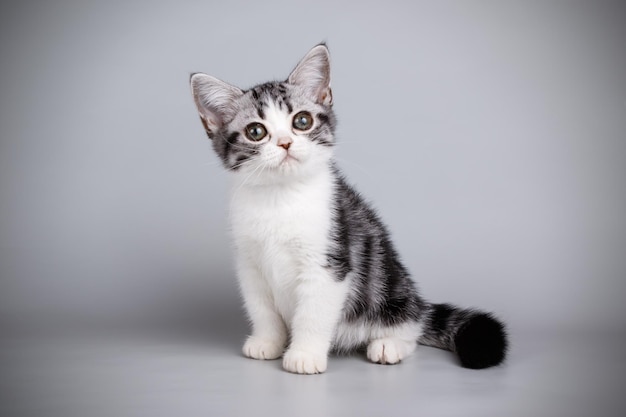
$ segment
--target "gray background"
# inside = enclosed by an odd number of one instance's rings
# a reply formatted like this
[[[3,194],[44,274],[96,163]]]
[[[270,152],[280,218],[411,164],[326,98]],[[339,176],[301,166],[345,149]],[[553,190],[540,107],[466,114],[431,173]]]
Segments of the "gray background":
[[[626,405],[618,392],[625,382],[626,288],[626,6],[607,2],[349,2],[319,1],[78,2],[67,1],[3,3],[0,7],[0,308],[2,370],[0,379],[1,415],[221,415],[245,412],[314,415],[388,415],[390,408],[423,411],[424,415],[610,415]],[[245,88],[269,79],[283,79],[309,48],[325,40],[331,49],[334,98],[339,121],[337,159],[350,180],[377,207],[391,229],[396,245],[427,298],[493,310],[509,324],[514,346],[507,366],[474,373],[458,367],[450,354],[423,347],[400,367],[369,366],[360,355],[331,359],[329,374],[308,378],[282,373],[278,362],[256,362],[240,358],[239,347],[247,331],[234,278],[227,229],[228,177],[213,154],[197,117],[187,84],[190,72],[203,71]]]

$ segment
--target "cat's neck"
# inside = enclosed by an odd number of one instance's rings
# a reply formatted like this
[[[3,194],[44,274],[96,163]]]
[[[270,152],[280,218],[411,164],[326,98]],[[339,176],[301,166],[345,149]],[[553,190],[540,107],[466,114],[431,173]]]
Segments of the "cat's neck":
[[[233,192],[250,192],[254,193],[283,192],[287,192],[331,182],[335,171],[333,160],[329,160],[323,163],[320,163],[292,173],[264,172],[257,174],[243,174],[235,175],[232,186]]]

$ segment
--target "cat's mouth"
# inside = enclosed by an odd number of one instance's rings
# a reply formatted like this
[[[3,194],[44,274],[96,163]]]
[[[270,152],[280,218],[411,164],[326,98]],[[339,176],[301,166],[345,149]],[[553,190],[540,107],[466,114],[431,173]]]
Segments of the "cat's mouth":
[[[295,170],[301,165],[301,161],[299,158],[295,157],[290,153],[286,153],[280,160],[280,161],[275,167],[279,172],[286,173],[290,173]]]
[[[280,166],[285,165],[291,165],[296,164],[300,162],[298,158],[295,157],[291,154],[287,152],[279,164]]]

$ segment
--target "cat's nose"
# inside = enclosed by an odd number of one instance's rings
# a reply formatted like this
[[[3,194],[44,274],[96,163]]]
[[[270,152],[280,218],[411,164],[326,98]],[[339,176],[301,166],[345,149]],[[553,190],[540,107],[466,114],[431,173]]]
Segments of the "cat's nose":
[[[278,138],[277,145],[284,148],[286,150],[288,150],[290,146],[293,142],[293,140],[291,137],[287,136],[282,136]]]

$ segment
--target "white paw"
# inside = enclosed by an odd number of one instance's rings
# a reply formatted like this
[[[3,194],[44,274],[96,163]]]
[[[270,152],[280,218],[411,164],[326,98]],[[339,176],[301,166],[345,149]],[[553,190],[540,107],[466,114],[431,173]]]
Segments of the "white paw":
[[[282,355],[284,347],[283,345],[274,342],[261,339],[254,336],[249,336],[244,345],[242,350],[244,355],[250,358],[262,360],[266,360],[277,359]]]
[[[412,343],[402,340],[394,338],[383,338],[381,339],[376,339],[370,342],[367,349],[367,356],[370,361],[382,364],[395,364],[399,362],[411,353],[415,348],[416,343]]]
[[[283,358],[283,368],[287,371],[300,374],[316,374],[325,372],[327,368],[327,354],[315,354],[300,350],[294,350],[290,349],[285,354]]]

